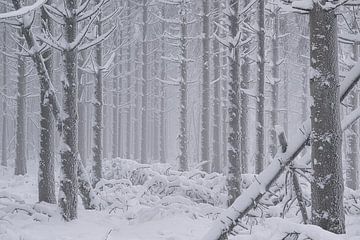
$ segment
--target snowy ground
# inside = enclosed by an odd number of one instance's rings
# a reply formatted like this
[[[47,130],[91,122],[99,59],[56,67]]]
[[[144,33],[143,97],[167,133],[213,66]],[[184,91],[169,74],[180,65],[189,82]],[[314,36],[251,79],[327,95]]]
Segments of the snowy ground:
[[[58,217],[49,218],[48,220],[39,222],[26,214],[14,214],[10,216],[0,217],[0,239],[5,240],[111,240],[191,240],[200,239],[211,225],[212,220],[205,217],[193,217],[188,214],[182,214],[180,213],[150,220],[144,219],[128,219],[120,214],[109,214],[108,211],[87,211],[80,208],[78,220],[68,223],[64,222]],[[37,191],[36,178],[28,176],[22,177],[14,177],[9,170],[0,169],[0,192],[6,192],[17,195],[27,203],[31,204],[36,202],[37,196]],[[273,218],[262,221],[250,231],[246,231],[241,235],[237,236],[232,239],[237,240],[273,240],[282,239],[279,233],[286,231],[287,227],[292,226],[292,222],[277,218]],[[347,236],[337,238],[339,239],[360,240],[360,216],[352,216],[347,218]],[[332,240],[337,239],[318,233],[316,229],[306,228],[305,231],[313,231],[317,238],[314,240]],[[301,225],[295,225],[295,229]]]

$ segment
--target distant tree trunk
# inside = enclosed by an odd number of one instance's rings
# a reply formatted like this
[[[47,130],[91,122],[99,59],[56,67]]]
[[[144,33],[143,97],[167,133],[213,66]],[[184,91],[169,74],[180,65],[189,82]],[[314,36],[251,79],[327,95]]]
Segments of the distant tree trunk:
[[[202,34],[202,43],[203,49],[202,64],[202,103],[201,126],[201,162],[208,162],[203,165],[203,170],[209,173],[210,169],[210,155],[209,157],[210,149],[209,139],[210,119],[210,35],[209,8],[209,4],[210,4],[208,0],[202,0],[202,8],[203,12],[202,19],[202,25],[203,29]]]
[[[220,142],[221,134],[221,124],[220,126],[221,118],[220,112],[221,110],[221,77],[220,70],[221,72],[220,53],[220,44],[217,39],[213,39],[213,51],[214,53],[213,58],[214,76],[213,74],[214,84],[214,96],[213,105],[214,105],[213,109],[214,113],[213,112],[214,117],[213,134],[213,149],[212,172],[216,172],[220,173],[221,171],[221,141]],[[219,0],[214,0],[213,5],[215,13],[214,20],[217,23],[214,24],[215,34],[220,35],[220,31],[217,26],[218,25],[215,24],[220,24],[221,9]]]
[[[313,1],[313,8],[310,12],[310,52],[311,66],[314,73],[310,80],[310,90],[313,101],[311,108],[312,140],[311,147],[312,151],[313,179],[311,183],[312,198],[312,223],[321,227],[326,230],[339,234],[345,233],[345,221],[343,203],[343,193],[344,189],[342,171],[341,148],[342,137],[340,119],[340,103],[339,88],[337,38],[337,18],[334,9],[327,9],[322,5],[329,1]]]
[[[269,152],[271,157],[274,158],[277,152],[277,134],[275,128],[278,124],[278,104],[279,86],[278,88],[280,78],[279,69],[279,38],[278,40],[279,32],[279,16],[278,12],[281,10],[277,7],[275,7],[272,11],[273,29],[271,43],[272,41],[272,75],[271,96],[272,94],[271,101],[271,122]]]
[[[229,119],[229,125],[228,132],[229,130],[228,145],[228,163],[227,186],[229,198],[229,205],[231,205],[240,194],[241,190],[240,187],[241,179],[240,144],[240,128],[239,124],[240,116],[240,81],[239,77],[240,73],[239,64],[239,50],[235,40],[238,35],[239,29],[239,0],[228,0],[229,13],[228,17],[229,27],[229,37],[234,40],[228,42],[229,74],[229,105],[228,109]]]
[[[359,148],[359,143],[358,139],[359,131],[359,125],[356,121],[351,127],[349,132],[347,135],[347,143],[346,160],[347,164],[346,173],[346,186],[354,190],[359,189],[359,161],[358,163],[359,158],[358,154]],[[349,111],[351,112],[357,109],[359,105],[359,91],[356,86],[351,92],[348,98]],[[359,59],[359,47],[356,43],[352,46],[353,50],[353,59],[356,63]],[[354,26],[353,31],[357,32],[357,24],[355,19],[353,25]]]
[[[153,158],[155,161],[159,161],[160,157],[160,145],[159,147],[160,141],[160,110],[161,112],[160,105],[160,84],[158,79],[159,77],[159,63],[158,58],[159,60],[160,55],[158,50],[155,50],[154,55],[154,78],[153,82],[154,92],[154,102],[153,106],[154,116],[153,139]]]
[[[148,98],[147,94],[148,76],[147,69],[148,71],[148,50],[147,41],[148,19],[148,0],[143,0],[142,9],[142,28],[143,26],[142,33],[142,94],[141,117],[141,163],[147,163],[147,120],[148,122],[147,115],[147,102]]]
[[[241,169],[242,173],[248,173],[249,151],[249,135],[248,124],[249,118],[248,114],[249,104],[249,99],[245,89],[249,89],[250,79],[250,60],[249,56],[251,49],[251,45],[249,42],[242,45],[242,51],[245,55],[242,60],[241,69],[241,87],[242,91],[240,91],[241,97],[241,107],[240,126],[241,132],[240,141],[241,145],[240,147],[241,151],[240,155],[241,163]],[[242,40],[245,41],[252,37],[249,31],[244,30],[242,34]],[[248,14],[243,22],[246,24],[250,24],[250,14]],[[250,2],[249,0],[245,0],[242,7],[246,7]]]
[[[85,100],[86,96],[85,89],[86,91],[85,80],[86,76],[83,71],[79,68],[78,71],[78,101],[79,99],[78,110],[79,119],[78,124],[78,145],[80,157],[82,162],[85,167],[86,165],[86,139],[87,141],[86,134],[86,105]],[[85,63],[86,57],[86,52],[82,52],[80,57],[79,60],[79,64],[81,67]]]
[[[16,147],[15,168],[15,175],[24,175],[27,173],[26,158],[26,83],[25,70],[26,72],[25,58],[19,55],[17,58],[17,67],[18,73],[17,80],[17,88],[18,92],[17,97],[17,112],[16,135]],[[18,39],[20,44],[23,45],[24,41],[21,31],[18,31]],[[19,51],[22,51],[21,47],[19,47]]]
[[[55,190],[55,181],[54,164],[55,160],[54,151],[54,142],[53,140],[55,136],[54,127],[54,122],[50,104],[49,103],[46,98],[46,90],[42,83],[40,83],[40,124],[41,128],[40,133],[40,151],[38,188],[38,192],[39,202],[56,203]],[[46,59],[45,64],[50,80],[53,78],[53,51],[49,49],[49,50],[43,53],[43,58]],[[42,28],[43,30],[47,29],[47,31],[52,32],[53,30],[53,25],[51,19],[43,8],[41,10]],[[51,4],[51,0],[47,0],[47,4]]]
[[[94,135],[93,158],[94,164],[92,168],[93,172],[92,181],[92,185],[95,186],[102,177],[102,134],[103,124],[102,120],[103,116],[103,76],[102,72],[103,58],[103,46],[102,41],[95,46],[95,60],[96,64],[95,77],[95,93],[94,91],[95,99],[94,105],[95,111],[95,124],[93,127]],[[98,16],[96,22],[96,36],[99,37],[102,35],[102,28],[101,9]],[[100,0],[96,0],[95,3],[98,4],[100,3]]]
[[[78,166],[77,157],[78,152],[77,145],[77,63],[77,49],[63,51],[63,57],[65,72],[65,79],[62,81],[63,85],[63,108],[65,115],[63,122],[63,129],[62,136],[63,140],[61,152],[61,166],[62,176],[60,183],[59,203],[62,213],[63,218],[67,221],[72,220],[77,218],[77,199],[78,187],[77,170]],[[76,12],[77,6],[77,1],[73,0],[67,0],[63,3],[65,8],[69,14],[65,19],[64,32],[64,36],[67,43],[73,43],[76,39],[78,30],[77,25],[77,16],[71,13]]]
[[[113,72],[112,91],[112,110],[113,115],[112,128],[112,158],[115,158],[119,156],[118,154],[119,142],[118,144],[119,125],[118,121],[119,115],[119,83],[119,72],[118,68],[119,60],[119,55],[118,50],[116,53],[115,51],[114,66]],[[120,45],[119,36],[119,32],[117,28],[115,31],[114,42],[115,46],[119,46]]]
[[[127,123],[126,132],[126,158],[129,159],[131,158],[131,134],[132,122],[131,124],[132,108],[131,100],[132,96],[131,94],[132,92],[132,85],[133,87],[132,80],[132,72],[131,53],[133,45],[134,44],[130,44],[130,43],[132,39],[132,28],[133,26],[131,20],[131,0],[127,0],[127,16],[128,20],[127,22],[128,26],[127,27],[127,36],[129,41],[127,49],[127,73],[126,77],[127,81],[127,100],[126,102],[128,106],[127,107],[127,118],[126,125]]]
[[[2,116],[2,140],[1,153],[2,151],[1,160],[1,165],[3,166],[7,166],[7,129],[7,104],[6,100],[7,88],[7,70],[8,66],[7,62],[7,58],[6,54],[3,54],[3,67],[2,71],[3,81],[3,91],[4,97],[3,95]],[[3,48],[3,52],[6,53],[7,51],[7,29],[5,24],[4,23],[3,30]],[[6,12],[6,7],[4,4],[4,12]]]
[[[140,48],[139,43],[136,43],[135,46],[135,92],[134,90],[135,95],[135,99],[134,118],[134,159],[139,161],[141,156],[140,151],[140,141],[139,137],[140,133],[139,134],[140,118],[140,99],[141,101],[140,92],[140,83],[142,82],[140,79],[140,70],[138,64],[138,63],[140,59]]]
[[[160,162],[162,163],[166,163],[166,131],[165,112],[165,106],[166,108],[165,102],[166,94],[165,85],[162,81],[160,84]],[[165,48],[165,21],[162,21],[161,26],[161,31],[162,35],[161,40],[161,80],[164,81],[166,80],[166,63],[164,58],[166,49]],[[166,16],[165,11],[165,7],[161,7],[161,15],[164,20]]]
[[[264,93],[265,85],[265,13],[265,1],[258,1],[257,6],[257,12],[258,28],[257,32],[258,42],[257,72],[257,83],[258,93],[257,99],[256,130],[256,144],[257,148],[255,162],[255,173],[259,173],[263,170],[264,166],[264,159],[265,155],[264,148],[264,109],[265,97]]]
[[[118,84],[118,124],[117,129],[118,133],[117,134],[118,138],[117,143],[118,144],[117,149],[118,151],[117,156],[121,157],[122,159],[124,156],[124,146],[123,127],[124,113],[122,104],[123,105],[124,104],[123,97],[123,90],[125,85],[126,87],[125,82],[123,76],[124,71],[123,66],[123,47],[119,47],[117,55],[118,61],[117,69],[118,74],[117,78]],[[124,40],[124,35],[122,29],[120,29],[119,34],[119,42],[120,44],[125,41]]]
[[[180,150],[179,161],[179,171],[188,171],[188,158],[187,147],[188,143],[187,132],[187,20],[186,15],[187,10],[185,5],[182,1],[180,8],[181,8],[180,12],[181,24],[180,29],[181,27],[180,40],[180,57],[181,61],[180,66],[180,80],[179,84],[180,90],[180,124],[179,145]]]

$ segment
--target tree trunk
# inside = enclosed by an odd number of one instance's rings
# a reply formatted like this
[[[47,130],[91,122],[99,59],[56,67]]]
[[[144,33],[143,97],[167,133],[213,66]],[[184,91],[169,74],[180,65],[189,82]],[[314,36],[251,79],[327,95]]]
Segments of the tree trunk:
[[[326,10],[322,3],[314,1],[313,8],[310,13],[310,52],[311,66],[314,72],[310,80],[310,90],[313,101],[311,108],[312,140],[311,151],[312,149],[313,180],[311,184],[312,198],[312,223],[319,226],[328,231],[340,234],[345,233],[345,219],[343,209],[343,193],[344,189],[342,171],[341,148],[342,137],[340,119],[340,107],[339,88],[337,38],[337,18],[334,10]]]
[[[263,170],[264,166],[264,159],[265,155],[264,148],[264,109],[265,97],[264,93],[265,85],[265,13],[265,1],[258,1],[257,6],[257,15],[258,27],[257,31],[258,45],[257,68],[257,94],[258,94],[257,98],[256,131],[256,143],[257,149],[255,161],[255,173],[259,173]]]
[[[162,163],[166,163],[166,127],[165,116],[165,112],[166,102],[165,104],[166,92],[165,85],[162,81],[160,84],[160,162]],[[162,35],[161,40],[161,80],[164,81],[166,80],[166,63],[164,58],[166,49],[165,48],[165,21],[162,21],[161,26],[161,31]],[[166,16],[165,11],[165,7],[162,7],[161,11],[161,15],[164,20]]]
[[[241,132],[240,141],[241,145],[240,147],[241,151],[240,155],[241,163],[241,169],[242,173],[248,173],[249,151],[249,133],[248,124],[249,118],[248,114],[249,104],[249,98],[245,90],[249,89],[250,79],[250,60],[249,56],[251,49],[251,43],[246,43],[241,47],[242,51],[245,55],[242,60],[241,69],[241,87],[242,91],[240,92],[241,96],[241,107],[240,126]],[[242,41],[245,41],[252,37],[249,31],[244,30],[242,34]],[[243,22],[246,24],[250,24],[250,14],[248,14]],[[250,0],[245,0],[242,7],[246,7],[249,4]]]
[[[147,114],[147,102],[148,98],[147,94],[148,82],[148,72],[147,74],[148,66],[148,45],[147,41],[148,19],[148,0],[143,0],[142,9],[142,28],[143,26],[142,33],[142,94],[141,117],[141,163],[147,163],[147,119],[148,121]]]
[[[183,2],[181,3],[180,9],[181,27],[180,25],[181,30],[180,37],[180,56],[181,61],[180,66],[180,75],[181,73],[179,85],[180,89],[180,133],[178,138],[179,140],[180,155],[179,156],[179,171],[188,171],[188,158],[187,147],[188,143],[187,132],[187,61],[187,20],[186,15],[188,10]]]
[[[62,176],[60,183],[59,203],[63,218],[67,221],[72,220],[77,218],[77,199],[78,187],[77,170],[78,166],[77,157],[78,153],[77,144],[77,99],[77,49],[64,50],[63,57],[65,72],[65,79],[62,81],[63,85],[63,108],[65,115],[63,122],[63,128],[62,137],[63,139],[61,153],[61,166]],[[67,43],[72,43],[76,40],[78,28],[77,27],[77,21],[75,13],[77,8],[77,0],[67,0],[64,2],[64,6],[69,15],[65,17],[64,33],[64,37]]]
[[[229,130],[228,143],[228,163],[227,186],[229,198],[229,205],[231,205],[240,194],[241,173],[240,150],[240,128],[239,124],[240,116],[240,102],[239,95],[240,97],[239,60],[239,49],[235,40],[239,31],[239,20],[238,16],[239,12],[239,0],[228,0],[229,13],[228,17],[229,25],[229,37],[233,40],[228,43],[229,53],[228,51],[229,65],[229,105],[228,109],[229,119],[229,125],[228,132]]]
[[[133,87],[132,80],[132,74],[131,53],[133,45],[134,44],[130,44],[132,37],[132,28],[133,26],[131,20],[131,0],[127,0],[127,19],[128,17],[127,25],[128,23],[127,30],[127,34],[129,42],[128,44],[127,51],[127,73],[126,77],[127,81],[127,113],[127,119],[126,124],[127,122],[126,133],[126,154],[125,156],[127,159],[131,159],[131,133],[132,125],[131,121],[132,113],[132,106],[131,102],[132,94],[131,96],[132,90],[132,85]]]
[[[2,152],[1,159],[1,166],[6,166],[8,165],[7,160],[7,127],[7,104],[6,100],[7,88],[7,70],[8,66],[7,62],[7,58],[6,54],[3,54],[3,67],[2,71],[3,81],[3,94],[4,94],[3,98],[2,111],[2,139],[1,154]],[[6,53],[7,51],[7,29],[5,24],[4,23],[3,30],[3,52]],[[6,7],[4,4],[4,12],[6,12]]]
[[[209,8],[209,4],[210,4],[208,0],[202,0],[203,15],[202,16],[202,25],[203,29],[202,34],[202,44],[203,48],[202,57],[202,91],[202,103],[201,126],[201,161],[204,162],[203,167],[203,171],[210,172],[210,155],[209,157],[210,149],[209,139],[210,124],[209,126],[210,120],[210,35]]]
[[[17,58],[17,67],[18,73],[17,80],[17,88],[18,92],[17,97],[17,110],[16,143],[16,147],[15,168],[15,175],[24,175],[27,173],[26,158],[26,83],[25,70],[26,72],[25,58],[19,55]],[[24,41],[21,31],[17,31],[19,32],[18,39],[20,44],[23,45]],[[22,51],[21,47],[19,47],[19,51]]]
[[[141,84],[140,75],[140,70],[138,64],[138,63],[140,59],[140,48],[139,43],[136,43],[135,46],[135,92],[134,90],[135,95],[135,99],[134,120],[134,159],[136,160],[140,160],[141,155],[140,150],[140,141],[139,137],[140,133],[139,134],[140,120],[140,98],[141,100],[140,93],[140,82]]]
[[[92,168],[93,172],[92,180],[92,184],[95,188],[96,183],[101,180],[102,176],[102,133],[103,125],[102,121],[103,115],[103,76],[102,72],[103,58],[103,46],[102,41],[95,46],[95,61],[96,65],[95,76],[95,93],[94,91],[95,99],[94,105],[95,111],[95,123],[93,127],[94,134],[93,159],[94,164]],[[102,35],[102,28],[101,9],[97,17],[96,24],[96,36],[99,37]],[[100,3],[100,0],[96,0],[95,3],[98,4]]]

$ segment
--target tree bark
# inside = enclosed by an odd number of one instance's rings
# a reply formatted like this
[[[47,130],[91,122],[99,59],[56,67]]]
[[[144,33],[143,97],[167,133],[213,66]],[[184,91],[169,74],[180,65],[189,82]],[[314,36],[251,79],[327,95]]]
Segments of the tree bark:
[[[340,101],[339,90],[337,34],[337,18],[334,10],[326,10],[323,5],[329,1],[313,2],[313,8],[310,12],[310,56],[313,73],[310,79],[310,90],[313,101],[311,108],[312,142],[311,148],[312,152],[313,180],[311,183],[312,199],[312,223],[319,226],[328,231],[339,234],[345,233],[345,220],[343,208],[343,193],[344,189],[342,171],[341,148],[342,137],[340,119]]]

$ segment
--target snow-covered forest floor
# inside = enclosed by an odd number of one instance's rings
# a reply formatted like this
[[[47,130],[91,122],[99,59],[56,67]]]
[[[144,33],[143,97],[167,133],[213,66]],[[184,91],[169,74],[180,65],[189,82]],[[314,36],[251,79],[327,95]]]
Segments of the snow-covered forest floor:
[[[181,173],[171,169],[169,165],[142,165],[133,161],[116,159],[112,161],[106,161],[105,168],[105,179],[97,185],[98,200],[102,205],[102,210],[86,210],[80,207],[79,218],[71,223],[63,221],[56,206],[37,202],[37,183],[36,172],[37,166],[32,165],[27,176],[14,176],[12,167],[0,169],[0,240],[11,240],[110,240],[153,240],[157,239],[178,240],[184,240],[201,239],[210,227],[212,222],[225,207],[226,195],[224,187],[225,178],[219,174],[206,174],[197,170]],[[346,236],[333,235],[314,226],[300,225],[301,216],[289,183],[285,184],[288,179],[285,174],[271,190],[274,194],[266,194],[260,205],[249,214],[243,222],[243,227],[237,228],[237,235],[229,239],[246,240],[272,240],[283,239],[289,233],[302,233],[298,239],[328,240],[339,239],[360,240],[360,200],[358,193],[346,191],[344,204],[347,214],[347,232]],[[250,182],[254,180],[254,176],[246,174],[243,178],[243,187],[247,187]],[[301,179],[305,199],[308,194],[306,181]],[[285,212],[285,218],[281,217]]]

